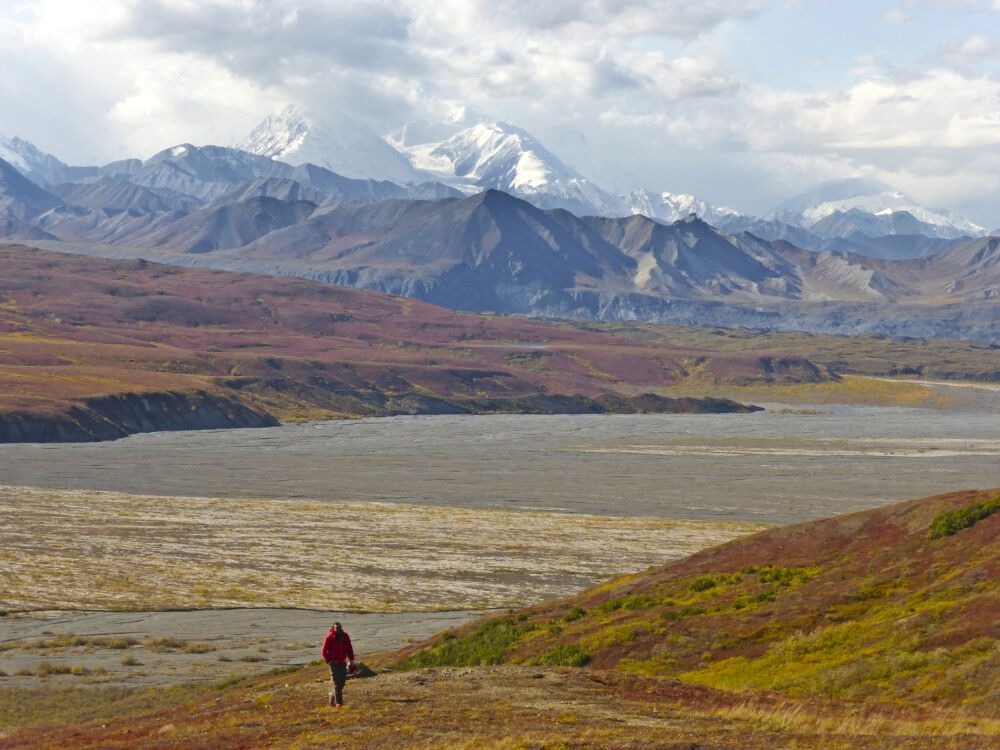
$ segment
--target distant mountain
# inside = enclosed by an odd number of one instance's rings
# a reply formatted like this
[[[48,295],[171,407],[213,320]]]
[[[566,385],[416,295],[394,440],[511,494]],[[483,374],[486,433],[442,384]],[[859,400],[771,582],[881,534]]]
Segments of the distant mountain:
[[[502,123],[472,122],[479,115],[457,110],[449,122],[418,124],[398,132],[381,144],[407,161],[410,174],[441,179],[403,185],[386,180],[350,178],[313,163],[294,165],[268,155],[277,140],[258,154],[235,148],[178,144],[144,161],[129,159],[78,171],[14,138],[3,141],[22,167],[0,160],[0,237],[90,253],[141,256],[168,262],[303,277],[415,297],[456,309],[564,317],[660,320],[856,332],[860,330],[993,337],[1000,324],[996,242],[962,233],[983,230],[949,212],[926,209],[884,184],[864,179],[827,183],[785,202],[770,218],[755,217],[684,194],[638,190],[615,196],[595,185],[520,128]],[[271,135],[293,134],[295,144],[333,144],[315,136],[327,129],[290,110],[271,120]],[[31,170],[63,181],[43,184],[24,175]],[[438,141],[414,142],[441,132],[451,134]],[[954,304],[956,313],[926,312]]]
[[[778,206],[772,214],[772,218],[807,229],[821,237],[843,237],[858,231],[871,237],[896,234],[921,235],[946,239],[955,239],[965,236],[980,236],[985,234],[985,229],[947,210],[925,208],[904,194],[877,180],[865,179],[849,179],[825,183],[791,198]]]
[[[18,220],[18,224],[29,221],[52,209],[64,205],[61,200],[32,182],[7,161],[0,159],[0,215]]]
[[[154,189],[165,189],[191,196],[207,201],[215,199],[230,191],[234,185],[257,178],[278,177],[291,177],[294,168],[287,164],[237,149],[215,146],[196,147],[190,144],[181,144],[161,151],[143,162],[142,166],[128,178],[137,185]]]
[[[101,168],[108,176],[101,177],[98,182],[117,179],[161,194],[186,196],[201,203],[240,200],[256,195],[292,200],[307,200],[318,203],[369,202],[394,198],[437,198],[460,195],[457,191],[435,183],[423,183],[404,187],[391,182],[349,178],[314,164],[306,164],[296,167],[281,161],[234,148],[181,144],[162,151],[140,164],[129,160]],[[89,191],[82,186],[73,191],[61,188],[65,192],[83,196]]]
[[[949,300],[957,297],[970,300],[1000,300],[1000,236],[971,239],[956,246],[947,251],[922,260],[919,267],[925,280],[926,295],[936,295],[942,300]]]
[[[931,237],[920,235],[893,234],[876,237],[872,237],[856,231],[845,237],[834,237],[818,242],[817,246],[792,242],[816,251],[832,250],[848,252],[877,259],[890,260],[903,260],[927,257],[944,251],[965,240],[964,238],[956,240]]]
[[[169,211],[186,211],[200,205],[197,199],[165,189],[153,190],[134,183],[128,180],[104,175],[94,181],[58,184],[51,187],[50,191],[68,204],[98,211],[102,210],[115,211],[138,211],[146,213]]]
[[[330,197],[310,187],[305,183],[290,178],[274,177],[260,177],[240,183],[212,202],[216,205],[224,205],[245,200],[256,197],[266,197],[278,199],[282,201],[307,201],[317,205],[330,201]]]
[[[405,146],[404,151],[415,168],[468,191],[488,189],[500,190],[525,199],[541,208],[563,208],[579,215],[616,213],[621,210],[619,201],[563,162],[523,129],[503,122],[491,123],[479,122],[442,141]]]
[[[491,122],[490,118],[466,105],[446,101],[439,106],[435,116],[409,121],[386,136],[386,141],[397,150],[405,154],[407,148],[431,143],[439,143],[476,124]]]
[[[45,186],[97,175],[97,167],[71,167],[50,154],[43,152],[31,143],[19,137],[7,137],[0,134],[0,158],[7,162],[32,181]]]
[[[343,176],[358,179],[388,180],[403,185],[428,181],[428,177],[415,170],[407,159],[377,134],[363,124],[343,115],[320,121],[295,105],[288,105],[285,109],[266,118],[245,138],[236,144],[236,148],[261,156],[280,160],[295,165],[310,163],[324,167]]]
[[[28,222],[18,219],[11,215],[6,215],[0,210],[0,238],[10,241],[21,242],[44,240],[58,240],[55,236]]]
[[[426,181],[429,176],[471,195],[489,188],[515,195],[542,209],[563,208],[579,216],[626,216],[638,213],[668,224],[694,213],[709,223],[729,231],[749,231],[765,239],[785,239],[817,251],[829,249],[828,241],[850,237],[866,237],[875,242],[857,243],[877,257],[920,257],[932,249],[919,238],[956,239],[984,234],[984,229],[946,210],[930,210],[878,180],[854,179],[824,183],[785,202],[768,218],[752,217],[726,206],[714,206],[692,195],[638,189],[622,195],[608,192],[565,162],[522,127],[489,119],[460,105],[446,106],[438,119],[409,122],[383,139],[363,125],[344,117],[322,122],[292,106],[264,121],[239,147],[252,152],[297,163],[307,161],[327,166],[344,175],[374,177],[392,173],[396,182]],[[889,241],[883,249],[877,239],[902,236],[914,239]],[[404,174],[400,172],[400,158],[408,163]]]
[[[847,201],[863,196],[872,196],[892,191],[891,187],[881,181],[869,178],[851,178],[825,182],[808,189],[784,201],[775,208],[774,215],[798,216],[819,205]]]
[[[932,304],[991,299],[996,287],[996,247],[985,240],[949,245],[931,258],[892,261],[870,258],[845,248],[810,251],[783,240],[769,241],[749,232],[724,233],[693,215],[669,225],[638,215],[617,218],[579,217],[562,210],[544,210],[501,191],[489,190],[461,199],[353,202],[320,206],[313,202],[258,195],[182,213],[115,216],[94,225],[93,215],[68,206],[48,212],[37,224],[46,232],[68,239],[143,248],[147,257],[190,264],[192,255],[204,256],[199,264],[307,278],[405,295],[462,310],[591,316],[610,300],[648,307],[670,300],[724,301],[737,304],[820,301]]]
[[[173,252],[196,254],[243,247],[270,233],[287,226],[302,223],[316,211],[316,204],[306,201],[285,201],[270,197],[259,196],[219,206],[209,206],[190,213],[164,226],[152,226],[131,236],[129,240],[145,247],[163,248]]]
[[[564,211],[546,212],[502,192],[490,190],[461,200],[427,201],[397,201],[319,211],[308,222],[279,230],[228,256],[260,268],[308,269],[310,278],[407,295],[461,309],[507,312],[572,303],[568,291],[580,287],[599,288],[605,278],[628,276],[634,263],[582,222]]]
[[[726,223],[750,218],[732,208],[725,206],[716,207],[692,195],[666,192],[656,193],[642,188],[622,196],[628,213],[639,214],[667,222],[673,222],[683,219],[691,214],[695,214],[701,219],[715,226],[723,227]]]
[[[131,177],[140,171],[143,164],[142,160],[135,158],[130,158],[109,163],[98,168],[98,177]]]
[[[737,233],[746,232],[762,239],[770,241],[782,240],[807,249],[819,251],[823,249],[823,240],[805,229],[773,219],[765,219],[749,216],[737,216],[723,219],[717,223],[718,228],[730,233]]]
[[[0,231],[51,247],[52,237],[69,243],[54,245],[78,252],[146,258],[170,263],[291,276],[409,296],[460,310],[614,320],[644,319],[688,323],[842,332],[878,331],[898,335],[962,336],[1000,340],[1000,311],[995,304],[1000,286],[997,237],[965,241],[927,258],[897,261],[877,260],[842,249],[814,252],[780,240],[770,241],[748,232],[724,233],[692,215],[670,225],[638,215],[617,218],[579,217],[565,210],[544,210],[501,191],[489,190],[469,197],[432,200],[395,199],[376,202],[317,203],[253,193],[252,184],[270,191],[302,183],[266,177],[263,182],[243,183],[246,196],[186,211],[92,210],[60,203],[44,211],[56,198],[36,187],[42,213],[23,220],[10,215]],[[25,178],[8,166],[16,182]]]

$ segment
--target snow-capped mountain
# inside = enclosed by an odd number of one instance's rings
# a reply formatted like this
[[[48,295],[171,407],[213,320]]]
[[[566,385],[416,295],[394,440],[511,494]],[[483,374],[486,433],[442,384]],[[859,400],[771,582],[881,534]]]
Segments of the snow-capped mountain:
[[[523,198],[542,208],[564,208],[578,214],[617,213],[620,202],[554,155],[525,130],[511,124],[479,122],[456,133],[443,141],[408,145],[401,139],[396,140],[415,168],[468,192],[490,189],[500,190]]]
[[[727,206],[714,206],[690,194],[676,194],[668,192],[655,192],[643,189],[638,189],[623,196],[628,213],[644,215],[665,222],[672,223],[683,219],[691,214],[695,214],[704,221],[718,227],[737,219],[748,218],[740,212]]]
[[[295,165],[310,163],[322,166],[342,176],[358,179],[388,180],[401,185],[426,181],[428,176],[417,173],[406,157],[364,124],[343,115],[321,121],[294,105],[288,105],[285,109],[266,118],[245,138],[236,144],[236,148],[258,155],[280,160]]]
[[[775,218],[793,225],[816,231],[822,236],[844,236],[854,230],[866,234],[876,233],[881,235],[916,234],[951,239],[967,236],[981,236],[987,232],[984,228],[946,209],[928,209],[901,192],[882,182],[870,179],[849,179],[825,183],[792,198],[779,206],[774,213]]]
[[[33,144],[19,137],[7,137],[0,134],[0,158],[10,164],[23,175],[37,184],[46,185],[53,185],[95,175],[98,170],[94,167],[75,167],[69,166],[54,156],[40,150]]]
[[[439,143],[478,123],[490,122],[490,118],[466,105],[451,101],[440,103],[434,116],[409,121],[386,136],[387,142],[399,151],[405,153],[407,148],[432,143]]]

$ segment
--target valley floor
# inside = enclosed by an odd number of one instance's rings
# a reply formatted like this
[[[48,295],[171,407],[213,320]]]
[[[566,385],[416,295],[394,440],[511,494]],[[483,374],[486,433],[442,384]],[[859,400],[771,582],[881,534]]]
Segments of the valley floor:
[[[65,609],[143,610],[206,607],[265,607],[365,611],[432,611],[515,606],[561,596],[611,576],[681,557],[761,528],[758,524],[457,508],[380,503],[160,497],[76,490],[47,490],[0,486],[0,603],[0,610]]]
[[[241,676],[304,666],[319,659],[320,643],[333,622],[340,619],[354,635],[359,655],[399,648],[488,614],[480,610],[437,612],[390,612],[368,613],[291,609],[252,609],[240,608],[119,612],[47,611],[8,615],[0,620],[0,684],[7,688],[0,691],[0,725],[18,715],[11,703],[14,695],[33,696],[36,691],[51,693],[113,689],[137,690],[181,684],[210,683]]]

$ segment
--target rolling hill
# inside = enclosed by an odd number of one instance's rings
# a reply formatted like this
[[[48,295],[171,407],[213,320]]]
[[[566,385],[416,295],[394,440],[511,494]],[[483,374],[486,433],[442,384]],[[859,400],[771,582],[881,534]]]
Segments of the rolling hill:
[[[712,352],[696,348],[652,345],[547,322],[457,313],[413,300],[301,280],[158,265],[141,260],[108,260],[15,246],[0,246],[0,365],[0,437],[4,440],[94,440],[148,430],[276,424],[277,420],[414,413],[523,412],[742,411],[746,407],[724,400],[671,399],[647,394],[667,385],[680,386],[689,379],[730,384],[814,382],[834,377],[802,357]]]
[[[405,668],[499,662],[538,664],[590,665],[729,690],[765,690],[793,695],[873,702],[946,705],[984,718],[1000,716],[1000,654],[996,647],[1000,633],[1000,546],[1000,495],[996,491],[955,493],[824,520],[773,529],[734,541],[653,570],[617,580],[566,600],[480,623],[410,651],[398,664]]]

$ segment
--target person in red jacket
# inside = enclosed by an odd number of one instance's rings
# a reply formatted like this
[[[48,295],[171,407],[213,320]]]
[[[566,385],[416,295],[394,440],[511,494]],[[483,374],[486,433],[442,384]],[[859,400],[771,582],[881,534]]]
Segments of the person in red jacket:
[[[323,643],[322,652],[323,659],[329,666],[334,687],[334,692],[329,694],[329,706],[343,707],[343,689],[348,675],[348,660],[353,670],[355,663],[355,658],[350,638],[344,630],[340,622],[335,622]]]

